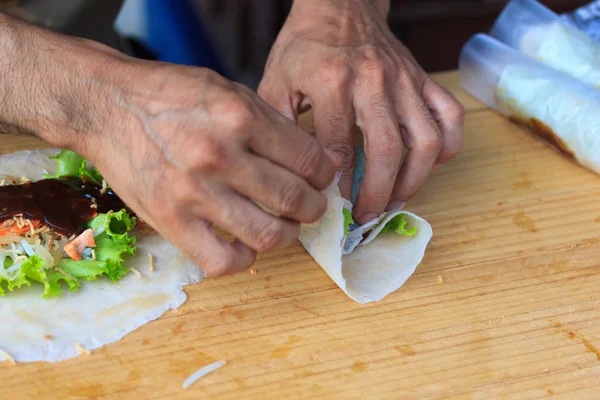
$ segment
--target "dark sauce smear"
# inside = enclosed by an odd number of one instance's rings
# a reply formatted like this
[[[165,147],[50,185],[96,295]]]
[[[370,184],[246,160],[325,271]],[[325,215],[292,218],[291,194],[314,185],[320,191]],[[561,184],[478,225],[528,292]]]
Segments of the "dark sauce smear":
[[[83,181],[77,178],[67,179],[47,179],[18,185],[0,186],[0,223],[12,218],[16,215],[21,214],[31,220],[39,220],[55,232],[68,236],[81,233],[86,223],[98,213],[105,213],[111,210],[118,211],[124,208],[130,211],[116,194],[110,189],[101,194],[101,187],[95,184]],[[92,208],[93,203],[97,204],[97,208]]]

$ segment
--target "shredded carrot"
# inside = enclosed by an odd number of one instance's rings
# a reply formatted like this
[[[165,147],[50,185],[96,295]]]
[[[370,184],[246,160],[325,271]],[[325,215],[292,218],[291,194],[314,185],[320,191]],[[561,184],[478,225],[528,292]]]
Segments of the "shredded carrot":
[[[19,227],[18,224],[4,224],[0,225],[0,236],[16,235],[20,236],[25,234],[31,232],[32,225],[34,230],[38,228],[42,225],[40,220],[31,220],[31,227],[28,223],[23,226]]]

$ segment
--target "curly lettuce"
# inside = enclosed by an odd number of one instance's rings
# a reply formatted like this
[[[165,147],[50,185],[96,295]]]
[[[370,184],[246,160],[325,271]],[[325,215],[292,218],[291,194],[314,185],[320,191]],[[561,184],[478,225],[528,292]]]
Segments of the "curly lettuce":
[[[78,280],[84,280],[91,281],[105,274],[113,283],[123,278],[130,270],[123,265],[125,255],[134,256],[136,251],[136,238],[128,235],[135,225],[135,218],[130,216],[124,209],[116,213],[100,214],[87,223],[87,227],[95,231],[95,260],[79,260],[63,259],[59,266],[65,273]],[[62,293],[60,286],[56,284],[51,293],[45,293],[46,297],[57,297]],[[77,286],[65,279],[70,291],[78,290]]]
[[[128,255],[134,256],[136,251],[135,244],[137,239],[129,234],[135,225],[135,218],[130,216],[125,209],[115,213],[107,214],[100,214],[88,222],[87,227],[94,230],[96,247],[94,247],[95,259],[75,260],[63,258],[58,265],[47,268],[46,262],[40,255],[33,253],[26,259],[15,265],[12,258],[5,254],[1,264],[3,268],[0,272],[0,295],[5,296],[6,290],[14,291],[20,288],[31,286],[31,282],[38,282],[44,286],[42,297],[46,299],[60,297],[65,286],[71,291],[77,291],[81,286],[83,281],[92,281],[101,276],[106,276],[113,282],[122,279],[130,270],[124,266],[124,257]],[[33,250],[29,249],[28,253]]]
[[[380,232],[383,233],[393,232],[397,234],[411,237],[415,236],[417,232],[417,228],[415,226],[408,228],[408,222],[405,214],[399,214],[390,220],[384,227]]]
[[[54,174],[44,174],[46,179],[78,178],[86,182],[91,182],[98,185],[101,185],[103,180],[102,176],[96,168],[88,168],[88,161],[76,153],[69,150],[63,149],[55,156],[49,158],[56,160],[56,169]]]

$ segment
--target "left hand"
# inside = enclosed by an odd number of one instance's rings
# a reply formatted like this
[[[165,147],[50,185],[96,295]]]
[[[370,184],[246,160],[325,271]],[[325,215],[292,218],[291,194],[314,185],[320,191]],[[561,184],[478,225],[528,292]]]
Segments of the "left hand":
[[[389,0],[297,0],[271,52],[258,92],[270,105],[292,120],[309,105],[314,109],[316,135],[321,144],[338,154],[343,160],[340,187],[343,197],[350,199],[354,161],[353,131],[356,124],[364,134],[366,160],[365,172],[354,213],[359,223],[368,222],[385,210],[395,209],[412,197],[425,182],[434,167],[451,159],[461,148],[464,119],[464,110],[459,102],[425,73],[408,50],[396,38],[387,26],[386,17],[389,7]]]

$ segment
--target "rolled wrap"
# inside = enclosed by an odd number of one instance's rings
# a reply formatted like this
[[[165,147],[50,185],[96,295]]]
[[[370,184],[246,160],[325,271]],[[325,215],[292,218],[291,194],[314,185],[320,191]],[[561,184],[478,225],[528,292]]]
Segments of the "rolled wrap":
[[[460,83],[470,93],[488,105],[514,121],[528,127],[539,137],[566,156],[595,172],[600,174],[600,92],[572,77],[559,72],[509,47],[489,36],[482,34],[478,34],[468,41],[462,50],[459,62]]]
[[[574,25],[563,19],[545,6],[535,0],[512,0],[507,5],[494,24],[490,36],[555,69],[594,87],[600,90],[600,46],[592,39]]]
[[[328,209],[324,217],[317,223],[301,226],[300,241],[308,252],[338,286],[352,299],[361,304],[378,301],[402,286],[413,273],[422,260],[427,246],[432,236],[432,229],[428,222],[414,214],[403,211],[386,212],[367,224],[353,230],[349,235],[345,235],[343,208],[352,209],[352,204],[341,196],[338,186],[339,174],[334,183],[323,192],[328,200]],[[400,214],[405,214],[409,225],[418,228],[415,237],[402,236],[392,232],[380,234],[381,229],[393,218]],[[348,244],[354,235],[355,242]]]

